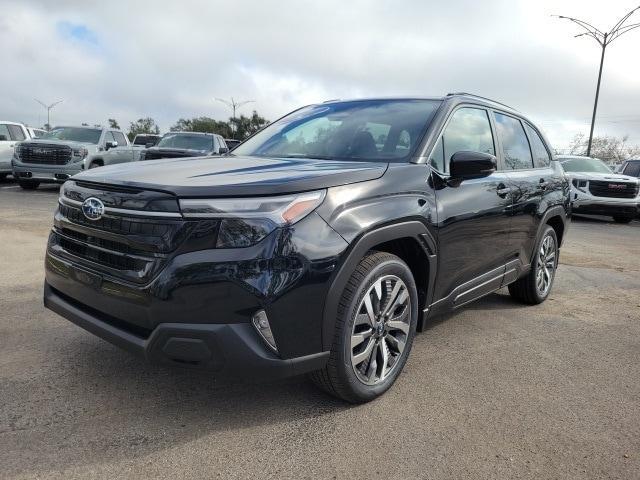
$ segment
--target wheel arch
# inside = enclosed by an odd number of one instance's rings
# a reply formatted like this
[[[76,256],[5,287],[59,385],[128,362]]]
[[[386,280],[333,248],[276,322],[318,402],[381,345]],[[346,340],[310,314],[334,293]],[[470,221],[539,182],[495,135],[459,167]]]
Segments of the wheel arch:
[[[554,230],[558,239],[558,248],[562,245],[566,231],[568,219],[566,211],[562,206],[554,206],[545,211],[540,221],[536,235],[536,246],[545,227],[550,225]],[[535,247],[531,253],[529,261],[532,262],[535,254]]]
[[[422,330],[424,318],[424,309],[430,304],[437,266],[437,245],[434,237],[423,223],[416,220],[389,224],[377,227],[362,234],[352,242],[339,268],[333,277],[327,295],[323,314],[322,333],[323,350],[331,349],[340,298],[347,283],[362,258],[371,250],[382,251],[396,255],[405,261],[413,274],[418,291],[419,310],[418,315],[418,330]]]

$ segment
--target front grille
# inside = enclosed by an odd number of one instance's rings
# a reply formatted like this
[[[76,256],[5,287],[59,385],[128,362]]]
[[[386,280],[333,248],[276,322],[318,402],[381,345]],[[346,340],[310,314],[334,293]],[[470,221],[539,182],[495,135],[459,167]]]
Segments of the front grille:
[[[80,242],[116,252],[126,254],[134,254],[137,252],[133,248],[126,244],[90,235],[66,228],[62,228],[61,233],[65,236],[69,237]]]
[[[90,262],[105,266],[112,269],[123,271],[143,271],[146,267],[149,261],[140,260],[117,253],[107,251],[99,248],[95,248],[91,245],[82,243],[62,236],[54,232],[52,241],[68,253],[86,260]]]
[[[33,164],[60,165],[64,165],[70,162],[72,157],[72,150],[69,146],[49,144],[30,144],[22,144],[19,148],[20,161],[24,163]]]
[[[637,184],[627,182],[611,181],[589,181],[589,190],[592,195],[601,197],[616,198],[635,198],[638,194],[638,188]]]

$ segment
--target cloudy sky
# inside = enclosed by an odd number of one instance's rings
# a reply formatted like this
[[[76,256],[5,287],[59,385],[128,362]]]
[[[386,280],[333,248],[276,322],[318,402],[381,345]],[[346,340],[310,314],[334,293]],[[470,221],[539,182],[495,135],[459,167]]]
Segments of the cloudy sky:
[[[52,124],[101,123],[115,117],[123,128],[138,117],[151,116],[166,130],[180,117],[209,116],[220,119],[230,116],[224,105],[212,100],[216,97],[256,100],[242,111],[249,113],[252,107],[271,120],[299,106],[328,99],[386,95],[440,95],[453,91],[467,91],[498,99],[530,115],[545,130],[556,148],[565,148],[574,134],[588,131],[599,60],[599,45],[589,37],[573,38],[579,27],[551,17],[551,13],[576,16],[607,30],[640,0],[611,0],[604,2],[577,0],[457,0],[439,1],[417,0],[290,0],[143,2],[116,0],[94,2],[67,0],[0,0],[0,47],[2,62],[0,78],[0,118],[41,125],[47,120],[45,111],[33,98],[49,103],[61,99],[65,101],[53,110]],[[629,134],[631,143],[640,145],[640,29],[616,40],[607,53],[595,134]],[[633,23],[640,22],[640,11]]]

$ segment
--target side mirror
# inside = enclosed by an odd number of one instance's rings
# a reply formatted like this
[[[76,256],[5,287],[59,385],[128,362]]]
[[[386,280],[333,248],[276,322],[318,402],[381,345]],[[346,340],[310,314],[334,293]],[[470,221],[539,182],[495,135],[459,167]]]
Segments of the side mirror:
[[[148,142],[145,144],[145,148],[150,148],[156,145],[155,144],[154,142]]]
[[[116,141],[107,141],[105,145],[106,150],[108,150],[112,148],[116,148],[118,146],[118,142]]]
[[[452,178],[459,178],[461,179],[487,176],[496,171],[497,167],[497,160],[495,156],[490,154],[480,152],[468,151],[459,151],[452,155],[450,162],[450,174]]]
[[[229,148],[225,147],[220,147],[219,149],[219,153],[220,155],[225,154],[229,152]]]

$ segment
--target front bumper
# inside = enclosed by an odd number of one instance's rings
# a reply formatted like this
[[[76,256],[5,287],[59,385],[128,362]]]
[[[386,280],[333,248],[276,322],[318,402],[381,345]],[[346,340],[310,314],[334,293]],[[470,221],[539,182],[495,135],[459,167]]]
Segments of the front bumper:
[[[640,205],[638,197],[629,199],[623,198],[597,197],[572,188],[571,192],[572,206],[572,212],[578,214],[607,215],[625,215],[634,216],[640,214]]]
[[[75,162],[64,165],[53,165],[29,164],[18,162],[14,159],[12,163],[12,171],[14,178],[37,181],[41,183],[63,183],[70,177],[80,172],[84,171],[84,161]]]
[[[257,334],[249,324],[201,324],[167,323],[158,325],[148,338],[144,338],[122,328],[113,320],[57,291],[45,282],[44,291],[44,304],[48,308],[95,335],[121,348],[155,363],[168,364],[202,369],[215,372],[218,378],[230,378],[241,377],[246,379],[261,380],[283,378],[306,373],[323,368],[328,359],[329,351],[288,359],[281,359],[264,347]]]

